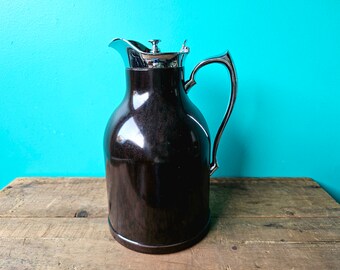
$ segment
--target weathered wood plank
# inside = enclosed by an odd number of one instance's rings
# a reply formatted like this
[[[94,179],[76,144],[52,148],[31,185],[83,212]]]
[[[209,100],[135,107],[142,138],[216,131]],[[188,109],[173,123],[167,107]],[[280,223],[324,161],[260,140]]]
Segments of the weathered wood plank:
[[[316,182],[309,178],[224,178],[222,179],[211,179],[210,205],[215,215],[220,216],[255,217],[340,217],[340,205],[324,191]]]
[[[0,244],[0,258],[7,258],[0,261],[0,268],[5,269],[102,269],[169,270],[192,270],[202,269],[206,270],[247,269],[318,269],[337,269],[340,263],[339,257],[340,245],[331,243],[241,243],[235,244],[230,242],[228,247],[214,244],[207,244],[204,240],[193,248],[178,253],[163,255],[154,255],[140,254],[124,248],[114,241],[109,242],[102,240],[91,241],[87,239],[66,239],[62,238],[48,239],[34,239],[30,238],[24,239],[2,238]]]
[[[214,216],[235,217],[340,217],[340,207],[319,185],[310,179],[306,178],[229,178],[225,179],[211,179],[211,206]],[[77,211],[86,210],[90,217],[105,217],[107,213],[106,187],[104,178],[18,178],[0,192],[0,217],[73,217]]]
[[[125,248],[113,240],[109,232],[106,218],[107,212],[106,187],[104,178],[18,178],[0,192],[0,269],[155,269],[159,270],[182,269],[311,269],[337,269],[340,264],[340,206],[312,180],[307,178],[243,178],[211,179],[211,193],[212,227],[206,238],[192,248],[174,254],[162,255],[149,255],[136,253]],[[74,218],[81,215],[85,218]]]
[[[284,242],[288,243],[323,242],[340,242],[340,218],[310,218],[306,219],[302,218],[229,218],[213,218],[211,229],[204,243],[215,244],[223,246],[227,243],[248,243]],[[54,239],[58,238],[67,239],[75,239],[104,240],[108,241],[112,240],[106,218],[0,218],[0,238],[26,239],[30,238],[35,239]]]
[[[7,217],[72,217],[80,210],[85,209],[90,217],[103,217],[107,215],[107,207],[106,186],[104,178],[69,178],[17,178],[0,192],[0,217],[6,216]]]

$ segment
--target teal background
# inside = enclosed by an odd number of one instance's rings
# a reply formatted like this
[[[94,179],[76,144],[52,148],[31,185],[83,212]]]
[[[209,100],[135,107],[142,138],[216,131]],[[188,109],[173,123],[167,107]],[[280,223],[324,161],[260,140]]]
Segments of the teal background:
[[[234,112],[222,138],[218,153],[220,168],[213,176],[306,176],[314,178],[332,195],[340,200],[340,112],[339,108],[340,94],[340,1],[307,1],[295,0],[277,1],[178,1],[130,1],[43,1],[1,0],[0,5],[0,188],[18,176],[104,176],[102,139],[107,119],[124,96],[125,82],[123,64],[118,54],[107,46],[113,37],[122,37],[139,41],[146,44],[150,38],[161,38],[160,48],[164,51],[179,49],[185,38],[191,51],[186,60],[186,77],[200,60],[230,50],[238,72],[239,90]],[[211,133],[215,134],[226,105],[230,85],[224,67],[217,65],[204,68],[197,75],[197,85],[190,91],[190,97],[202,111],[210,125]]]

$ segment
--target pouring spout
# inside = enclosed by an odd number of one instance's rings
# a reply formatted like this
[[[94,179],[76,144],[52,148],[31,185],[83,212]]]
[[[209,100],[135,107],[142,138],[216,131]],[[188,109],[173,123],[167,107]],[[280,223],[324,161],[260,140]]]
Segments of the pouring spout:
[[[142,53],[143,52],[149,53],[151,51],[147,47],[140,43],[135,41],[123,39],[124,38],[115,38],[109,43],[109,47],[116,49],[119,53],[120,51],[120,49],[126,49],[130,47],[130,48]]]
[[[121,56],[123,60],[126,67],[132,67],[137,65],[141,65],[141,67],[145,67],[141,61],[141,55],[144,53],[149,53],[151,49],[149,49],[142,44],[138,42],[121,38],[115,38],[109,43],[109,47],[110,47],[116,50]]]

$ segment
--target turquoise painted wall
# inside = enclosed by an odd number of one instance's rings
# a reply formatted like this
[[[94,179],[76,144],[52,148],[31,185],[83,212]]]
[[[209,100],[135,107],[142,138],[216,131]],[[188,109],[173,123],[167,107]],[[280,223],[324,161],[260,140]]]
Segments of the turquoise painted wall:
[[[229,49],[234,59],[239,79],[239,92],[235,109],[221,142],[218,154],[221,167],[214,176],[309,176],[317,181],[339,200],[340,196],[340,108],[340,1],[307,1],[295,0],[277,1],[178,1],[133,1],[129,0],[109,1],[43,1],[1,0],[0,8],[0,188],[17,176],[52,175],[104,176],[102,138],[107,119],[124,95],[125,78],[122,63],[117,53],[106,46],[113,37],[122,37],[146,43],[150,38],[160,38],[162,51],[179,49],[183,40],[187,39],[191,52],[186,61],[186,76],[200,60]],[[227,102],[229,83],[224,68],[218,65],[205,68],[197,76],[197,84],[190,93],[191,98],[204,113],[211,128],[211,133],[215,133]]]

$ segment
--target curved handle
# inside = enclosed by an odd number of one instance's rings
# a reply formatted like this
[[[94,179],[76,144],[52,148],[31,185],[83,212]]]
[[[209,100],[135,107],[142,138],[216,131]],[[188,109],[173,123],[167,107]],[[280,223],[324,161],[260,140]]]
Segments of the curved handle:
[[[195,75],[199,69],[206,65],[213,63],[219,63],[225,65],[229,71],[231,80],[231,93],[228,107],[226,111],[221,124],[218,130],[213,144],[212,161],[210,165],[210,175],[212,175],[218,168],[217,155],[217,151],[221,136],[227,123],[229,119],[235,103],[237,91],[237,85],[236,72],[229,52],[226,52],[224,55],[217,57],[210,58],[203,61],[196,65],[191,74],[189,80],[185,82],[184,89],[187,93],[191,87],[196,84],[195,78],[194,80]]]

